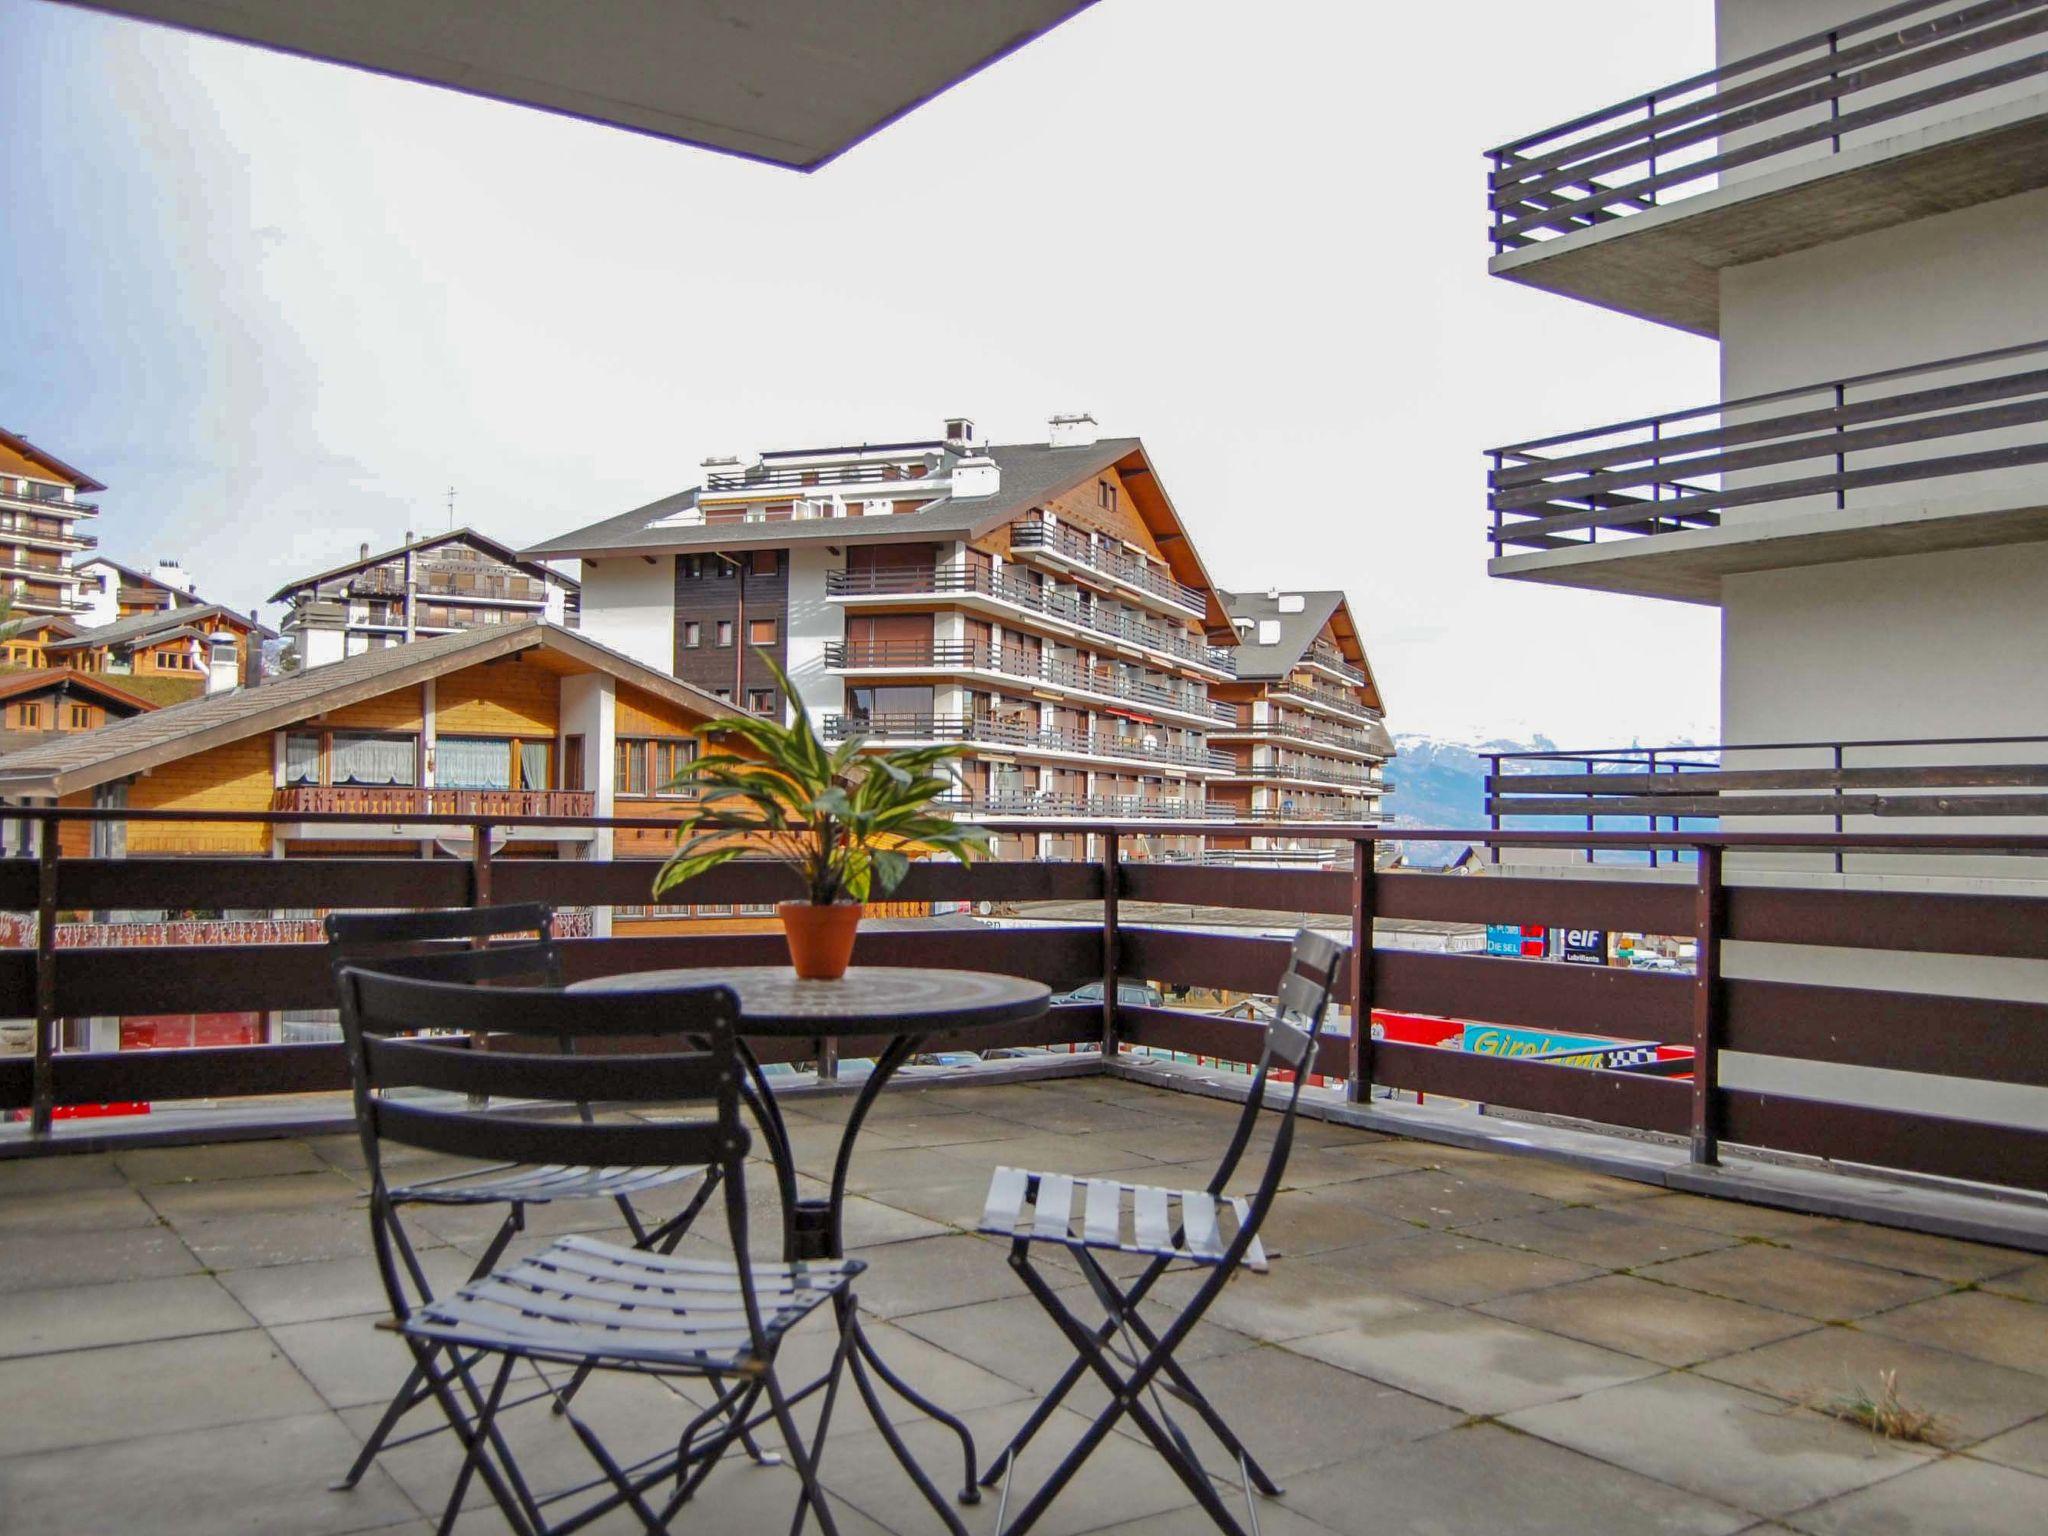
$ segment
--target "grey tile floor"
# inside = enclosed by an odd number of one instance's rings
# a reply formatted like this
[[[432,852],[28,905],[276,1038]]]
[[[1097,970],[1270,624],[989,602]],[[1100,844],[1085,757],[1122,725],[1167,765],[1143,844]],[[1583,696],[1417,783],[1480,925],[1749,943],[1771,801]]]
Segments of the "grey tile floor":
[[[2048,1261],[2025,1253],[1678,1195],[1553,1165],[1309,1126],[1272,1231],[1272,1273],[1235,1280],[1184,1353],[1194,1373],[1288,1488],[1258,1511],[1268,1536],[1800,1532],[2031,1533],[2048,1529]],[[354,1493],[327,1492],[403,1371],[368,1253],[358,1148],[339,1137],[0,1163],[0,1532],[324,1535],[431,1531],[453,1468],[447,1436],[391,1452]],[[1001,1162],[1186,1184],[1227,1135],[1231,1107],[1130,1082],[1080,1080],[891,1093],[862,1137],[848,1236],[870,1266],[862,1300],[884,1353],[995,1448],[1065,1362],[1062,1342],[1007,1269],[1004,1247],[971,1235],[988,1171]],[[1120,1432],[1053,1509],[1046,1536],[1168,1536],[1210,1528],[1144,1441]],[[841,1409],[823,1468],[845,1530],[855,1536],[939,1531],[858,1410]],[[696,1386],[614,1377],[587,1388],[580,1407],[627,1454],[651,1452],[678,1428]],[[716,1533],[784,1530],[795,1499],[790,1474],[736,1463],[718,1472],[675,1528]],[[1890,1371],[1906,1401],[1942,1416],[1941,1445],[1889,1444],[1813,1409],[1829,1396],[1874,1387]],[[538,1411],[507,1426],[537,1482],[582,1480],[589,1468],[567,1428]],[[459,1213],[435,1223],[424,1260],[442,1284],[464,1274],[489,1226]],[[828,1157],[845,1101],[810,1100],[791,1114],[802,1158]],[[559,1207],[535,1225],[543,1231],[606,1230],[608,1209]],[[936,1432],[905,1414],[906,1433],[934,1468],[946,1457]],[[471,1494],[459,1530],[504,1529],[484,1495]],[[821,1356],[822,1334],[790,1342],[791,1373]],[[1049,1468],[1059,1443],[1022,1464],[1020,1492]],[[962,1512],[972,1532],[993,1530],[992,1499]],[[1063,1411],[1055,1430],[1071,1439],[1086,1421]],[[594,1530],[638,1529],[616,1514]]]

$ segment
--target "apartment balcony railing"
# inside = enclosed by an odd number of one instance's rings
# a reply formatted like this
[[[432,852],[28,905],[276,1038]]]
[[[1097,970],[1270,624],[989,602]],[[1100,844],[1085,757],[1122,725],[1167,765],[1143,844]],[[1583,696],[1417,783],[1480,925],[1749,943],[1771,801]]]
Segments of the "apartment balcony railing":
[[[1869,143],[1878,134],[1903,131],[1930,112],[2048,73],[2048,52],[2033,46],[2048,30],[2048,0],[1914,0],[1890,6],[1502,145],[1489,153],[1488,201],[1494,250],[1501,253],[1640,214],[1705,189],[1730,173],[1752,167],[1763,170]]]
[[[1083,666],[1053,656],[975,641],[832,641],[823,648],[827,670],[842,672],[883,670],[982,671],[1195,716],[1211,721],[1233,720],[1235,714],[1227,704],[1211,702],[1204,691],[1182,684],[1126,678],[1109,669]]]
[[[25,508],[48,513],[54,511],[64,517],[82,517],[96,515],[100,509],[96,503],[64,499],[58,495],[33,492],[23,493],[14,490],[0,489],[0,508]]]
[[[1730,509],[1842,509],[1868,501],[1861,493],[2048,464],[2048,340],[1877,372],[1534,440],[1492,450],[1489,497],[1493,550],[1578,548],[1608,537],[1644,537],[1719,526]]]
[[[1645,823],[1651,832],[1711,829],[1726,819],[1794,818],[1841,833],[1853,819],[1860,829],[1903,817],[1934,824],[2016,818],[2048,825],[2048,735],[1710,744],[1487,754],[1486,809],[1492,826],[1579,823],[1589,832]]]
[[[1141,795],[1083,795],[1046,791],[1001,791],[984,794],[961,794],[943,797],[940,803],[954,814],[969,818],[1069,818],[1103,820],[1183,821],[1228,819],[1227,809],[1181,798],[1154,798]]]
[[[990,717],[902,712],[879,712],[867,715],[826,714],[823,721],[824,739],[835,742],[856,734],[881,739],[959,742],[1092,757],[1134,760],[1216,771],[1231,771],[1235,764],[1228,754],[1197,746],[1185,746],[1127,736],[1043,728]]]
[[[1070,529],[1041,522],[1024,522],[1011,527],[1011,549],[1017,552],[1046,554],[1103,576],[1200,617],[1207,612],[1207,599],[1199,589],[1191,587],[1131,556],[1094,545],[1090,540]]]
[[[1378,775],[1354,773],[1317,763],[1294,763],[1290,764],[1255,764],[1235,767],[1233,777],[1257,781],[1285,781],[1332,785],[1363,793],[1380,793],[1383,787]]]
[[[1255,737],[1325,747],[1377,757],[1383,754],[1384,747],[1362,733],[1290,719],[1252,719],[1249,706],[1240,706],[1233,712],[1235,717],[1229,726],[1211,732],[1212,740],[1232,740]]]
[[[1361,686],[1366,685],[1367,677],[1364,671],[1346,661],[1338,651],[1321,645],[1312,645],[1303,657],[1306,662],[1336,675],[1351,683]]]
[[[1268,698],[1294,702],[1331,711],[1347,717],[1375,723],[1383,718],[1382,712],[1359,701],[1355,695],[1345,690],[1289,679],[1267,685]]]
[[[707,474],[705,486],[708,491],[721,492],[786,489],[799,491],[814,487],[910,482],[930,478],[926,466],[874,463],[855,463],[801,468],[761,464],[741,471],[720,471]],[[939,445],[906,444],[906,451]]]
[[[1084,862],[916,864],[894,897],[904,901],[1081,901],[1102,904],[1101,918],[1020,928],[875,930],[860,936],[859,963],[975,967],[1037,978],[1058,990],[1100,980],[1105,1003],[1066,1006],[1002,1039],[976,1034],[964,1047],[1088,1040],[1102,1044],[1101,1070],[1116,1070],[1125,1052],[1166,1051],[1247,1063],[1265,1047],[1259,1023],[1119,1001],[1119,979],[1259,993],[1280,973],[1286,940],[1163,925],[1137,903],[1304,913],[1352,931],[1372,961],[1346,967],[1337,996],[1349,1024],[1326,1036],[1318,1065],[1363,1106],[1383,1087],[1548,1116],[1684,1148],[1705,1165],[1726,1145],[2028,1191],[2048,1191],[2048,1130],[2007,1114],[1994,1084],[2040,1085],[2048,1003],[1959,983],[1949,957],[2040,961],[2048,901],[2017,884],[1962,892],[1752,882],[1726,867],[1731,852],[1832,849],[1930,859],[2048,856],[2048,836],[1794,833],[1593,834],[1600,847],[1680,849],[1692,857],[1689,880],[1462,878],[1373,869],[1377,843],[1480,838],[1469,830],[1300,828],[1351,847],[1335,870],[1228,868],[1127,859],[1119,852],[1157,836],[1263,835],[1298,824],[1159,819],[1137,829],[1106,819],[1017,818],[1011,829],[1099,839],[1104,855]],[[77,857],[66,823],[273,823],[298,819],[281,813],[10,808],[40,852],[0,860],[0,908],[34,915],[35,947],[0,951],[0,1016],[34,1020],[33,1053],[0,1058],[0,1111],[31,1111],[27,1136],[48,1136],[59,1108],[206,1099],[218,1106],[184,1135],[218,1137],[222,1110],[242,1110],[236,1132],[323,1122],[270,1096],[341,1092],[349,1082],[342,1047],[334,1043],[106,1052],[59,1050],[61,1019],[332,1007],[324,947],[307,943],[68,949],[54,943],[62,910],[425,909],[540,900],[571,907],[645,903],[655,862],[493,857],[494,834],[515,825],[537,839],[561,821],[439,817],[472,858]],[[1379,919],[1603,929],[1686,937],[1699,959],[1685,975],[1370,946]],[[1689,1078],[1372,1038],[1374,1011],[1691,1047]],[[779,934],[567,940],[563,960],[570,979],[656,966],[781,963]],[[1721,960],[1728,941],[1827,958],[1844,946],[1871,953],[1858,984],[1758,978]],[[730,864],[692,885],[695,901],[758,904],[788,894],[786,869],[768,859]],[[1876,1067],[1919,1094],[1860,1098],[1853,1080],[1809,1068]],[[1501,844],[1573,848],[1591,833],[1502,833]],[[1758,1059],[1806,1072],[1798,1089],[1755,1087]],[[1932,954],[1949,967],[1898,990],[1899,963]],[[767,1061],[812,1055],[808,1041],[757,1040]],[[96,1147],[109,1132],[66,1125],[59,1146]],[[664,830],[663,819],[618,818],[573,826]],[[1745,1078],[1723,1077],[1722,1051],[1743,1053]],[[1492,1117],[1473,1117],[1464,1135],[1487,1136]],[[348,1124],[346,1101],[331,1101],[334,1124]]]
[[[1234,677],[1238,665],[1234,653],[1126,616],[1109,614],[1070,595],[980,567],[941,567],[889,568],[827,573],[826,592],[831,599],[981,596],[1102,636]]]
[[[590,792],[390,786],[327,786],[305,785],[277,788],[273,793],[273,810],[293,816],[347,815],[376,821],[411,820],[424,816],[456,816],[569,818],[595,815],[595,794]]]

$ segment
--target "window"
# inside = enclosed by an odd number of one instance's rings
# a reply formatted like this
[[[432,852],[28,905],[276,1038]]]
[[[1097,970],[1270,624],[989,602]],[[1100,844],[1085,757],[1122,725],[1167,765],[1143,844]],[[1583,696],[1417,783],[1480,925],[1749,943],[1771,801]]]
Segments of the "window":
[[[615,747],[615,793],[629,796],[644,796],[647,792],[647,756],[644,742],[620,738]]]
[[[721,687],[713,690],[714,697],[724,703],[730,704],[732,700],[732,692],[730,688]]]
[[[754,576],[773,577],[779,573],[781,552],[777,550],[756,550],[750,556],[750,571]]]
[[[682,574],[688,579],[695,580],[701,578],[702,572],[702,557],[695,555],[688,555],[681,558]]]
[[[685,648],[699,648],[701,644],[701,622],[692,620],[684,622],[682,627],[683,643]]]
[[[775,712],[775,691],[771,689],[749,689],[748,694],[748,708],[753,715],[770,716]]]
[[[697,757],[698,743],[692,739],[656,739],[648,743],[652,759],[651,786],[656,794],[674,798],[694,798],[694,788],[669,788],[678,774]]]
[[[35,703],[26,703],[18,706],[19,722],[20,727],[26,729],[40,728],[40,705]]]
[[[72,704],[69,711],[70,727],[75,730],[90,729],[92,724],[92,714],[91,707],[87,705]]]
[[[718,648],[729,648],[733,645],[734,637],[734,626],[731,620],[720,620],[716,622],[715,635],[715,643]]]
[[[336,785],[409,786],[416,782],[416,744],[413,736],[392,737],[337,733],[331,738],[331,782]]]
[[[1114,511],[1117,507],[1117,487],[1107,480],[1098,480],[1098,506],[1103,509]]]
[[[294,733],[286,737],[284,779],[285,785],[319,785],[321,776],[321,754],[320,739],[317,735]]]
[[[754,619],[749,621],[749,644],[753,646],[773,646],[777,641],[777,620],[772,619]]]
[[[712,557],[715,565],[715,573],[718,579],[730,579],[735,575],[736,566],[730,558],[721,555]]]
[[[513,758],[511,741],[499,739],[442,736],[436,743],[435,780],[437,786],[470,789],[512,789]]]

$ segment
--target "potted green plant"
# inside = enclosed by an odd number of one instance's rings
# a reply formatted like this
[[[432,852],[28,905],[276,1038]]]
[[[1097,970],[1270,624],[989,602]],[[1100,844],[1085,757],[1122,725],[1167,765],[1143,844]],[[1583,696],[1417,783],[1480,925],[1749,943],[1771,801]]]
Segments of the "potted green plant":
[[[678,825],[676,849],[656,876],[653,893],[657,898],[705,872],[741,857],[766,853],[793,869],[803,883],[804,897],[778,904],[796,973],[808,979],[834,980],[845,973],[866,900],[893,892],[909,870],[912,851],[947,852],[966,862],[991,850],[985,830],[958,822],[932,803],[957,783],[944,765],[964,752],[953,744],[869,753],[857,735],[829,749],[819,738],[800,699],[771,659],[769,665],[795,709],[792,723],[752,716],[721,717],[697,729],[709,749],[681,770],[667,788],[696,794],[696,805]]]

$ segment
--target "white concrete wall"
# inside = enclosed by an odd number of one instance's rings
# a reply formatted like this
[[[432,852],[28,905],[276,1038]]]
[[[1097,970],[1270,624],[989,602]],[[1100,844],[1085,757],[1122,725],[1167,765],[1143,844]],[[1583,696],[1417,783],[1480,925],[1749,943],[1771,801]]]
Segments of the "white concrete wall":
[[[638,555],[621,555],[583,564],[580,632],[666,674],[674,674],[675,576],[673,555],[656,556],[651,563]]]
[[[616,730],[616,680],[605,674],[581,674],[565,677],[561,684],[557,762],[563,761],[564,743],[569,736],[580,735],[584,738],[585,771],[594,792],[594,815],[603,819],[616,813],[615,752]],[[559,844],[559,857],[582,857],[600,861],[613,857],[615,832],[601,827],[588,845]],[[595,909],[593,932],[598,938],[611,936],[611,908],[606,906]]]
[[[825,644],[845,638],[844,611],[826,600],[826,574],[845,569],[845,553],[833,554],[828,546],[815,543],[797,543],[788,552],[788,606],[786,624],[786,665],[793,688],[816,723],[823,715],[843,713],[845,705],[844,680],[824,668]],[[587,585],[584,599],[587,616],[590,599]]]

